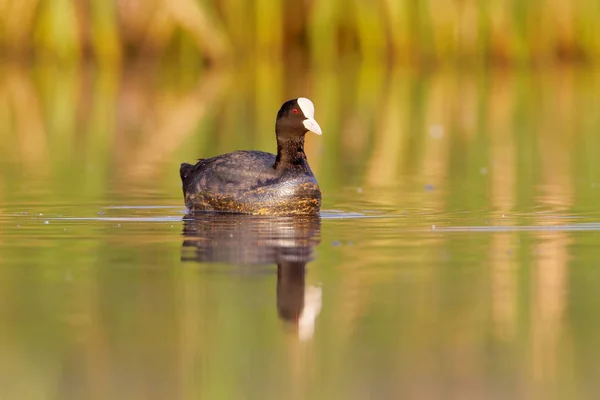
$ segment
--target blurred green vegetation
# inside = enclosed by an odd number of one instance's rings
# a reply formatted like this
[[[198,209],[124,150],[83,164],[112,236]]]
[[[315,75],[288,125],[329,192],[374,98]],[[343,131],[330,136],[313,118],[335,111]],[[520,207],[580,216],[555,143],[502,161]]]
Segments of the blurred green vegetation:
[[[32,57],[45,59],[74,60],[90,57],[101,63],[113,64],[124,58],[140,56],[174,60],[220,63],[248,58],[275,60],[300,54],[308,55],[313,63],[330,63],[341,57],[360,58],[369,62],[392,61],[399,64],[468,62],[541,63],[569,60],[598,60],[600,56],[600,27],[597,20],[600,15],[600,3],[596,0],[540,0],[536,1],[502,0],[478,1],[427,0],[423,1],[397,0],[352,1],[332,0],[315,1],[246,0],[0,0],[0,52],[6,57]]]
[[[540,70],[486,69],[471,71],[448,68],[431,73],[405,69],[354,68],[306,70],[296,65],[264,64],[238,70],[235,74],[219,71],[188,71],[170,67],[132,65],[119,71],[75,64],[70,67],[34,66],[27,68],[7,64],[0,67],[0,167],[0,200],[11,202],[20,193],[29,198],[37,183],[44,189],[52,188],[53,196],[90,201],[98,196],[113,196],[115,192],[138,192],[131,187],[142,184],[149,190],[168,193],[171,200],[180,202],[179,163],[243,148],[275,152],[274,118],[284,100],[302,95],[311,98],[316,106],[316,117],[323,128],[324,136],[307,135],[306,149],[310,163],[326,195],[348,187],[388,187],[407,190],[406,183],[448,185],[448,190],[476,192],[478,196],[457,196],[456,205],[468,208],[526,208],[546,197],[561,194],[565,204],[591,205],[598,200],[596,186],[600,180],[600,164],[595,149],[600,148],[600,119],[596,110],[600,100],[600,73],[594,68],[557,67]],[[398,191],[364,192],[371,202],[396,208]],[[22,180],[27,180],[27,191],[22,193]],[[282,69],[295,77],[289,81]],[[440,200],[452,202],[453,195]],[[545,195],[533,189],[543,188]]]

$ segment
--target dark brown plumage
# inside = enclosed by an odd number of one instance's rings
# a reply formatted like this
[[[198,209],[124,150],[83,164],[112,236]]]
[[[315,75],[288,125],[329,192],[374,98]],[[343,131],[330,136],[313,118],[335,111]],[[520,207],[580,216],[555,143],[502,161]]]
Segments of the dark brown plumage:
[[[183,163],[180,168],[185,204],[191,210],[230,212],[261,215],[285,215],[314,214],[319,212],[321,204],[321,193],[316,180],[309,166],[304,149],[304,136],[309,130],[321,135],[321,130],[314,118],[314,107],[311,101],[305,98],[299,98],[285,102],[278,113],[276,123],[277,155],[259,151],[237,151],[206,159],[200,159],[196,165]]]

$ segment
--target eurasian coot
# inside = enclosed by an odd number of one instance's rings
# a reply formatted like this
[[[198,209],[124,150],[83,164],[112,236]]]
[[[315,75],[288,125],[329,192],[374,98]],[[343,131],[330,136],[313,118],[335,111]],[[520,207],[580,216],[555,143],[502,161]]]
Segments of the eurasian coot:
[[[321,128],[314,118],[314,105],[309,99],[301,97],[284,103],[277,114],[275,130],[277,142],[277,155],[260,151],[237,151],[206,159],[201,159],[194,165],[185,163],[181,164],[180,172],[186,206],[193,211],[197,210],[240,213],[262,215],[279,215],[312,214],[318,213],[321,205],[321,192],[309,165],[304,150],[304,135],[309,131],[322,135]]]

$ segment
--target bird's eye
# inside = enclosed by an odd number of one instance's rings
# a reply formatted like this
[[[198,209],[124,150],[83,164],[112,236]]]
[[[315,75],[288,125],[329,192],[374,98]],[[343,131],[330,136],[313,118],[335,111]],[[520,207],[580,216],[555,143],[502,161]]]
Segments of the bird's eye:
[[[292,110],[294,114],[298,114],[299,112],[297,108],[295,108]]]

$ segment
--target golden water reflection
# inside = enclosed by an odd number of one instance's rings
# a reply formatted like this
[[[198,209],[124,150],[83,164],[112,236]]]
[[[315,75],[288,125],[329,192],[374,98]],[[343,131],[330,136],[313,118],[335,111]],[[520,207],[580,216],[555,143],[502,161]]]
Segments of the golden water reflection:
[[[9,398],[198,398],[236,398],[255,393],[257,398],[472,397],[545,398],[554,393],[571,399],[597,395],[596,376],[600,369],[600,326],[593,320],[600,302],[598,289],[600,166],[596,152],[600,147],[600,71],[588,69],[424,71],[352,66],[338,70],[306,70],[298,65],[257,65],[193,74],[156,66],[132,66],[122,70],[1,66],[0,89],[0,288],[4,296],[0,306],[0,375],[6,377],[0,395]],[[283,100],[302,95],[313,99],[324,136],[307,136],[307,155],[324,193],[323,219],[285,221],[206,218],[184,220],[178,164],[243,147],[272,151],[274,115]],[[112,206],[168,206],[115,210]],[[351,213],[373,218],[349,218]]]
[[[241,215],[216,215],[209,213],[198,213],[193,215],[187,215],[184,221],[183,234],[185,238],[182,247],[182,261],[194,261],[200,263],[213,263],[246,266],[246,273],[252,274],[252,266],[276,264],[277,268],[277,310],[281,320],[292,325],[300,340],[309,340],[314,332],[315,320],[321,309],[321,288],[316,286],[305,286],[306,264],[313,259],[313,250],[320,240],[320,220],[318,216],[274,218],[260,218]]]
[[[82,195],[98,195],[108,187],[126,191],[133,184],[156,184],[171,193],[178,185],[171,172],[179,162],[246,147],[273,151],[273,120],[280,103],[287,98],[303,95],[314,99],[325,136],[307,138],[308,158],[327,195],[347,186],[401,187],[407,191],[409,183],[447,185],[450,193],[473,189],[479,194],[463,201],[466,208],[489,207],[506,211],[512,206],[536,202],[552,208],[562,206],[554,196],[560,190],[560,197],[584,195],[598,182],[590,181],[587,187],[575,188],[574,176],[598,177],[591,149],[598,147],[598,120],[594,111],[600,91],[600,75],[594,70],[551,69],[539,71],[472,71],[440,70],[430,74],[404,70],[352,69],[343,72],[287,70],[295,79],[271,71],[274,67],[258,65],[235,71],[206,72],[196,76],[150,66],[136,66],[120,71],[75,67],[65,69],[3,65],[0,77],[2,164],[15,165],[32,179],[56,179],[75,162],[79,168],[65,173],[86,187]],[[370,200],[384,205],[396,203],[397,191],[377,191]],[[0,179],[10,183],[10,168],[4,168]],[[437,207],[451,206],[442,197]]]

